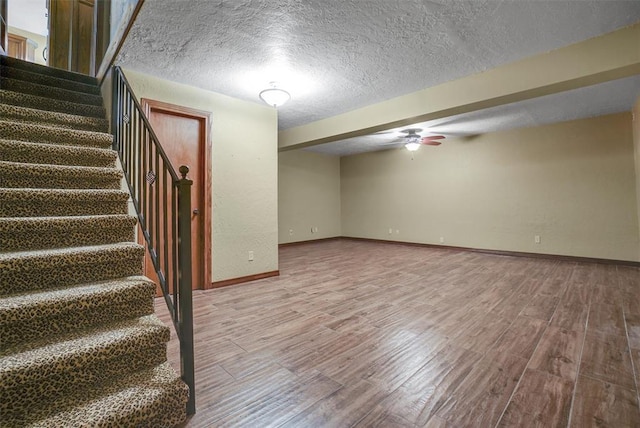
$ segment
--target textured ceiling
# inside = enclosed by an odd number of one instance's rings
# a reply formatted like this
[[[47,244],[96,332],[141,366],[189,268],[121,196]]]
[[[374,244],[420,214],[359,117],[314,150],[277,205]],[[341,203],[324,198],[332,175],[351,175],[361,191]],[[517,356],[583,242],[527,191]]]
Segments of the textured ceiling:
[[[468,137],[480,134],[524,127],[529,127],[632,110],[633,105],[640,94],[640,75],[627,78],[519,102],[431,121],[418,123],[380,133],[337,141],[304,149],[310,151],[332,155],[343,156],[378,150],[398,148],[403,146],[402,142],[393,143],[399,136],[404,135],[401,131],[407,128],[422,128],[421,136],[442,135],[450,138],[461,137]]]
[[[279,127],[283,129],[307,123],[468,75],[535,54],[555,49],[612,31],[640,20],[640,1],[536,0],[439,0],[435,1],[397,0],[146,0],[116,63],[146,73],[192,85],[242,99],[259,102],[258,93],[274,79],[292,94],[292,100],[279,109]]]

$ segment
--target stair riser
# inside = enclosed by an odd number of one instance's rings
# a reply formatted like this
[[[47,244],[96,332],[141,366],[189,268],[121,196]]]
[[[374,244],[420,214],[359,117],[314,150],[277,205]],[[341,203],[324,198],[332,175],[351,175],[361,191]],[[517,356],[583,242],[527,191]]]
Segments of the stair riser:
[[[0,87],[6,90],[28,94],[54,99],[60,99],[71,102],[82,104],[98,106],[102,106],[102,99],[99,95],[94,95],[57,88],[4,77],[0,77]]]
[[[152,314],[154,312],[153,297],[155,287],[151,286],[152,290],[149,294],[149,288],[133,288],[120,293],[90,300],[80,300],[69,305],[65,312],[61,313],[56,312],[50,316],[43,316],[50,312],[46,307],[31,310],[27,313],[23,312],[16,316],[21,318],[10,321],[0,321],[0,329],[3,339],[3,346],[12,346],[24,342],[76,331],[81,326],[82,328],[96,326],[107,320],[119,321]],[[110,301],[104,301],[107,297]]]
[[[189,395],[189,391],[185,384],[180,384],[176,381],[176,386],[172,389],[162,391],[162,396],[156,400],[153,404],[143,409],[136,409],[129,413],[121,412],[114,414],[112,420],[113,426],[125,426],[135,420],[140,421],[134,425],[138,428],[148,428],[171,427],[178,426],[186,420],[186,407]],[[38,426],[33,427],[38,428]]]
[[[0,161],[4,161],[24,163],[58,165],[81,166],[112,168],[116,167],[116,161],[117,157],[115,152],[102,149],[68,146],[61,146],[45,144],[0,140]]]
[[[66,231],[56,230],[50,230],[28,229],[20,231],[9,231],[0,235],[0,248],[4,251],[21,251],[56,248],[109,244],[123,242],[133,242],[134,238],[134,230],[132,226],[125,226],[118,229],[70,229]]]
[[[76,216],[93,215],[116,214],[128,214],[128,202],[119,200],[113,201],[97,201],[93,202],[84,200],[80,201],[71,200],[65,201],[38,201],[28,200],[4,201],[0,205],[0,217],[21,217],[44,216]]]
[[[96,85],[92,85],[54,77],[43,74],[31,72],[17,68],[2,65],[0,68],[0,75],[3,77],[14,79],[41,85],[50,86],[57,88],[78,92],[94,95],[100,95],[100,88]]]
[[[86,84],[94,85],[98,84],[96,78],[86,75],[41,65],[31,62],[23,61],[10,57],[4,56],[0,56],[0,63],[1,65],[19,69],[34,73],[36,73]]]
[[[7,419],[9,427],[21,426],[55,428],[64,426],[75,427],[125,427],[148,428],[168,428],[176,426],[185,420],[186,403],[188,398],[188,389],[175,373],[169,364],[165,362],[160,366],[134,374],[116,384],[110,383],[108,396],[82,402],[82,408],[71,408],[65,403],[52,411],[39,402],[26,414],[14,419]],[[73,397],[77,400],[86,397],[77,390]],[[117,385],[114,389],[111,385]]]
[[[36,263],[30,260],[19,265],[20,269],[11,269],[11,266],[0,266],[3,270],[3,274],[0,280],[0,296],[33,290],[53,289],[88,282],[104,280],[129,276],[142,275],[142,254],[137,257],[119,257],[115,254],[109,254],[110,257],[101,257],[103,260],[82,263],[71,258],[67,261],[57,263],[51,267],[35,267]]]
[[[42,97],[4,90],[0,90],[0,103],[11,105],[44,110],[55,112],[84,116],[89,117],[104,118],[106,113],[102,106],[92,106],[84,104],[72,103],[67,101]]]
[[[166,361],[166,345],[162,338],[157,335],[134,344],[130,344],[131,348],[121,350],[121,352],[106,360],[99,358],[70,363],[66,371],[59,373],[42,373],[37,380],[22,384],[23,376],[19,379],[14,379],[9,376],[0,387],[0,393],[3,398],[0,402],[0,419],[20,418],[20,415],[28,413],[30,409],[24,403],[37,403],[49,400],[54,400],[81,388],[100,388],[105,381],[112,381],[126,376],[137,371],[153,367]],[[61,369],[56,367],[50,370]]]
[[[10,106],[0,104],[0,116],[5,120],[10,120],[25,123],[70,129],[98,132],[108,132],[108,124],[105,119],[101,119],[83,116],[71,115],[62,113],[50,112],[22,107]]]
[[[111,149],[113,138],[110,134],[102,133],[94,133],[86,131],[80,131],[27,124],[23,124],[5,121],[0,121],[0,138],[9,140],[24,141],[38,143],[59,144],[63,145],[78,146],[95,147],[107,149]]]

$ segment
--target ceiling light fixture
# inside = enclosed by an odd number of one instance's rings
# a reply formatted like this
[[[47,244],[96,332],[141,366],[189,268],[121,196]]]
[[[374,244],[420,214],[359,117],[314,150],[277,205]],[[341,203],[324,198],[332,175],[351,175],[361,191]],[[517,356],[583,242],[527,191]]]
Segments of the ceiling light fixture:
[[[282,89],[277,88],[277,82],[270,82],[270,88],[264,90],[259,93],[259,97],[267,104],[277,108],[287,102],[291,98],[289,93]]]
[[[417,151],[420,147],[420,137],[416,135],[417,136],[410,136],[405,144],[404,147],[411,152]]]

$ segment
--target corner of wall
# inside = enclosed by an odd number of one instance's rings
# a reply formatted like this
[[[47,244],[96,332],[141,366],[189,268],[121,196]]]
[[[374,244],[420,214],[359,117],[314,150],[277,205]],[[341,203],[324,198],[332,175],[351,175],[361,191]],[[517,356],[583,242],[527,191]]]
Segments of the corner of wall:
[[[338,157],[300,150],[280,152],[278,158],[278,231],[280,244],[325,239],[341,236],[340,169],[340,162]]]
[[[112,67],[106,72],[104,77],[100,83],[100,89],[103,100],[103,104],[105,108],[106,112],[106,117],[109,123],[109,126],[111,126],[111,117],[112,95]]]
[[[639,235],[639,242],[640,240],[640,95],[636,101],[632,113],[633,140],[634,150],[635,173],[636,183],[636,200]],[[639,244],[638,255],[638,260],[640,260],[640,246]]]

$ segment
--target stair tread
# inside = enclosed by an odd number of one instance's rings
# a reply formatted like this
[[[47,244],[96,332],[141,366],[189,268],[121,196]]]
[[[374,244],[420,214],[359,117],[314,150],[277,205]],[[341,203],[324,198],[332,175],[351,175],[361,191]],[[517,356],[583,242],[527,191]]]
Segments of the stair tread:
[[[53,249],[34,250],[4,253],[0,253],[0,264],[3,268],[8,269],[15,266],[15,262],[20,260],[27,261],[32,260],[36,261],[44,259],[51,259],[58,260],[58,262],[64,264],[70,262],[69,257],[75,255],[100,254],[106,252],[112,252],[122,250],[140,251],[144,252],[144,247],[138,244],[131,242],[125,242],[121,243],[90,246]],[[4,264],[7,266],[2,266]]]
[[[31,147],[44,150],[57,151],[63,151],[72,150],[75,152],[83,152],[95,154],[97,156],[102,156],[100,155],[111,157],[115,159],[117,158],[117,152],[116,152],[110,148],[103,148],[72,145],[56,144],[51,144],[27,141],[0,138],[0,143],[10,144],[16,146]]]
[[[16,186],[11,188],[0,188],[0,200],[4,203],[0,203],[0,217],[20,217],[41,216],[45,215],[54,216],[97,215],[104,214],[125,214],[129,212],[128,203],[130,196],[127,192],[119,188],[115,189],[82,189],[48,188],[28,188],[24,186]]]
[[[34,83],[28,81],[5,77],[0,76],[0,82],[3,87],[12,91],[19,92],[56,99],[63,99],[80,104],[102,106],[102,97],[98,95],[75,91],[42,84]]]
[[[130,241],[134,241],[134,227],[137,220],[135,216],[123,214],[109,214],[105,215],[77,216],[12,217],[0,217],[0,253],[4,252],[53,248],[102,244]]]
[[[26,373],[32,373],[31,378],[35,376],[41,379],[51,375],[52,370],[62,370],[64,366],[72,369],[74,365],[68,363],[69,359],[74,359],[81,363],[88,358],[107,359],[113,358],[113,354],[105,351],[116,346],[120,346],[123,342],[140,341],[142,336],[162,336],[165,342],[169,340],[170,330],[156,315],[148,315],[131,320],[127,320],[108,323],[84,330],[76,331],[54,337],[48,337],[16,345],[0,351],[0,389],[8,385],[7,378],[16,376],[26,378]],[[66,360],[65,364],[59,363]]]
[[[40,164],[0,161],[0,179],[3,187],[16,188],[32,187],[37,188],[83,188],[87,189],[104,188],[117,189],[121,187],[121,180],[125,174],[118,168]]]
[[[77,129],[99,132],[104,132],[108,130],[108,121],[104,118],[99,118],[58,112],[54,112],[27,107],[4,104],[0,104],[0,117],[26,123],[41,124],[45,123],[54,128]]]
[[[124,226],[133,227],[136,223],[136,217],[131,215],[121,214],[109,214],[105,215],[79,216],[58,216],[36,217],[8,217],[0,218],[0,234],[13,228],[36,227],[43,227],[60,229],[62,231],[74,228],[105,228],[117,226]]]
[[[5,271],[14,270],[18,271],[27,269],[50,268],[61,267],[71,263],[76,264],[83,264],[90,265],[97,261],[90,256],[107,259],[109,254],[123,252],[121,251],[144,254],[144,247],[136,243],[130,242],[122,242],[122,243],[77,247],[71,247],[22,251],[0,253],[0,265]]]
[[[142,276],[127,277],[89,283],[53,290],[38,290],[0,298],[0,323],[19,317],[26,318],[32,318],[45,315],[33,310],[45,306],[58,305],[53,309],[61,312],[68,312],[72,306],[79,305],[84,309],[88,300],[123,289],[141,284],[155,284],[149,278]],[[26,311],[20,315],[16,314],[17,311]],[[46,316],[51,315],[51,311],[47,311]]]
[[[3,187],[12,188],[23,188],[29,186],[36,188],[76,188],[85,189],[102,188],[117,189],[121,187],[122,171],[116,168],[38,164],[33,164],[14,162],[0,161],[0,177]]]
[[[123,426],[150,427],[158,428],[172,427],[186,419],[185,408],[189,391],[170,365],[166,362],[151,369],[142,370],[116,382],[107,384],[99,391],[79,391],[66,398],[64,405],[56,403],[56,409],[47,408],[35,409],[29,415],[29,427],[80,426],[90,427]],[[147,420],[151,415],[155,415],[155,419]]]
[[[45,201],[55,200],[61,198],[72,197],[77,200],[90,202],[97,201],[127,201],[130,196],[128,192],[118,189],[44,189],[22,188],[0,188],[0,197],[3,201],[22,200],[29,198]]]
[[[0,67],[0,74],[4,77],[25,81],[31,83],[59,88],[75,92],[84,93],[92,95],[100,95],[100,89],[97,83],[86,83],[36,72],[14,67],[3,64]]]
[[[0,171],[5,172],[12,171],[27,170],[35,172],[33,173],[52,171],[67,172],[70,174],[75,174],[75,177],[85,175],[102,175],[120,178],[124,175],[118,168],[108,167],[93,167],[85,166],[63,165],[41,164],[35,164],[18,162],[0,161]]]
[[[115,167],[115,163],[117,158],[117,154],[114,150],[95,147],[58,145],[4,139],[0,139],[0,160],[24,163],[41,163],[61,165]]]
[[[97,80],[95,77],[75,72],[52,67],[38,64],[33,62],[22,60],[4,55],[0,55],[0,64],[6,66],[29,71],[35,73],[53,76],[86,84],[97,85]]]
[[[0,278],[0,295],[6,296],[37,289],[54,289],[66,287],[70,285],[142,274],[142,263],[144,255],[144,247],[132,242],[120,242],[111,244],[18,251],[0,253],[0,270],[4,271]]]
[[[134,318],[152,314],[154,310],[153,303],[156,287],[154,282],[143,276],[132,276],[100,281],[96,281],[50,290],[35,290],[0,298],[0,328],[2,332],[4,346],[11,346],[45,337],[50,337],[102,324],[106,318],[113,321]]]
[[[104,118],[106,113],[104,107],[82,104],[60,99],[54,99],[26,93],[12,91],[4,89],[0,89],[0,102],[5,104],[45,110],[65,113],[87,117]]]
[[[0,126],[1,134],[4,139],[10,139],[20,141],[26,141],[42,143],[70,145],[82,145],[106,148],[111,148],[113,140],[113,136],[107,132],[88,131],[53,127],[51,126],[1,120],[0,118]]]

